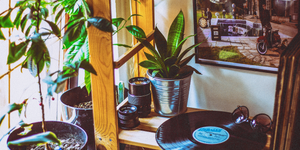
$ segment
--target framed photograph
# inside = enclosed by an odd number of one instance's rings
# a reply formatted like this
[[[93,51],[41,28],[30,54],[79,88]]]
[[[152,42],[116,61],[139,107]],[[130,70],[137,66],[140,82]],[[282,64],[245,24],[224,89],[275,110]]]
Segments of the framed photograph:
[[[276,73],[278,72],[279,61],[281,53],[285,50],[290,41],[295,37],[298,32],[297,28],[299,12],[299,0],[223,0],[194,0],[194,26],[196,35],[195,39],[195,43],[204,42],[196,48],[196,63],[222,66],[267,72]]]

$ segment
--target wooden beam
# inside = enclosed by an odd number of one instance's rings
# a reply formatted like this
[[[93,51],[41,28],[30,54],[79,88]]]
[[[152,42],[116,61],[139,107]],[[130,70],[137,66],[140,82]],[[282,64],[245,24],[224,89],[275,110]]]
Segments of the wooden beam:
[[[133,15],[134,14],[139,14],[143,16],[139,17],[135,17],[133,20],[133,24],[134,24],[140,27],[147,33],[149,33],[154,30],[154,0],[139,0],[139,2],[135,1],[136,0],[131,0],[133,5],[132,8]],[[138,64],[144,60],[146,60],[146,56],[144,55],[143,51],[151,53],[147,50],[149,49],[145,48],[134,56],[134,75],[137,77],[144,77],[146,73],[147,69],[140,66]],[[137,43],[137,41],[134,42]]]
[[[119,149],[118,132],[118,122],[117,118],[115,98],[114,89],[114,74],[113,61],[112,38],[112,34],[107,32],[100,31],[93,26],[88,27],[88,33],[90,53],[90,60],[98,75],[91,75],[92,89],[93,112],[94,116],[94,123],[95,139],[96,149],[100,149],[111,150]],[[111,21],[111,8],[110,1],[104,0],[87,0],[87,2],[92,9],[94,14],[92,15],[95,17],[103,17]]]
[[[137,44],[133,47],[130,49],[125,53],[121,56],[120,57],[115,63],[114,61],[114,68],[119,68],[125,63],[132,57],[140,51],[140,50],[145,46],[140,43]],[[147,39],[146,40],[150,42],[151,41],[154,39],[154,29],[152,32],[147,35]]]

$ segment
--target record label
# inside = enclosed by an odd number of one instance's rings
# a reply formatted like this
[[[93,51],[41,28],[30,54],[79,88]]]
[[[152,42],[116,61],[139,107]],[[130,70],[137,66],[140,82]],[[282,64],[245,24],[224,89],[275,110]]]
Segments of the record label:
[[[219,127],[213,126],[206,126],[196,129],[193,133],[193,138],[197,141],[204,144],[211,144],[209,145],[219,144],[224,142],[228,140],[230,135],[229,134],[226,130]]]

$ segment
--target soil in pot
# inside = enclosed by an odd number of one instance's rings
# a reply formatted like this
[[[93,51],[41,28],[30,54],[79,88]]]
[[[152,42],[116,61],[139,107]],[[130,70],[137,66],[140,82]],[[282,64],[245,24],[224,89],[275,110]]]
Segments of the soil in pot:
[[[81,108],[88,109],[92,109],[92,100],[85,102],[78,103],[80,104],[76,104],[72,107]]]
[[[82,140],[77,140],[79,139],[76,135],[68,133],[67,134],[59,135],[58,136],[62,144],[61,144],[60,148],[62,148],[62,150],[80,150],[84,143]],[[39,146],[35,145],[31,145],[26,148],[26,150],[45,150],[45,146],[43,145]],[[48,145],[52,148],[50,149],[53,150],[59,145],[57,144],[50,144]]]

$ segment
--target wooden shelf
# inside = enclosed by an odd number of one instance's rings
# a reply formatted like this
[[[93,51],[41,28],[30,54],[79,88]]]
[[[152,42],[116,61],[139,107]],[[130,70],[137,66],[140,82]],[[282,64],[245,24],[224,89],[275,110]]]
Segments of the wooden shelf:
[[[170,117],[168,117],[160,116],[156,113],[152,110],[148,117],[146,118],[139,118],[140,122],[139,126],[131,130],[125,130],[119,129],[119,142],[125,144],[137,146],[152,149],[161,149],[158,145],[155,138],[155,133],[157,129],[163,122],[167,121]],[[185,113],[201,111],[207,111],[202,109],[188,108],[187,112]],[[264,149],[265,150],[269,149],[271,137],[268,134],[268,140]]]

